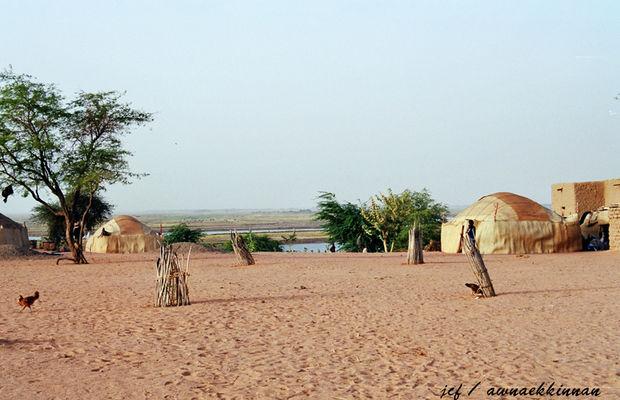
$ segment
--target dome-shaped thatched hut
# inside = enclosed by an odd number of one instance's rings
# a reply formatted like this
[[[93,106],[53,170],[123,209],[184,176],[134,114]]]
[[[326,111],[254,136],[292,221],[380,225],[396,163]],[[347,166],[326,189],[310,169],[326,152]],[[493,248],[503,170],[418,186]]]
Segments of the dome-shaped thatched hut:
[[[481,253],[486,254],[516,254],[565,252],[580,251],[582,247],[581,235],[579,225],[572,223],[567,223],[557,214],[528,198],[507,192],[501,192],[482,197],[476,202],[461,212],[453,219],[442,225],[441,240],[441,247],[443,252],[456,253],[460,251],[460,243],[461,235],[467,228],[468,220],[473,220],[476,228],[476,243]]]
[[[159,238],[153,230],[132,216],[123,215],[115,217],[97,229],[93,235],[88,239],[85,247],[85,251],[99,253],[137,253],[155,251],[159,249]]]

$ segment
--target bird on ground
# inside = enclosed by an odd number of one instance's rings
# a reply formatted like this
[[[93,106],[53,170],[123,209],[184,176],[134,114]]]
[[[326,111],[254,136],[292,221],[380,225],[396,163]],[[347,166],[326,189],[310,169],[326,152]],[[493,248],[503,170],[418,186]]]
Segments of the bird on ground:
[[[472,283],[467,283],[464,285],[472,290],[472,295],[476,297],[482,297],[483,295],[482,289],[481,289],[479,285]]]
[[[18,303],[22,308],[20,312],[24,310],[27,306],[32,312],[32,307],[37,299],[39,299],[39,292],[37,291],[36,290],[33,296],[24,297],[21,295],[19,296]]]

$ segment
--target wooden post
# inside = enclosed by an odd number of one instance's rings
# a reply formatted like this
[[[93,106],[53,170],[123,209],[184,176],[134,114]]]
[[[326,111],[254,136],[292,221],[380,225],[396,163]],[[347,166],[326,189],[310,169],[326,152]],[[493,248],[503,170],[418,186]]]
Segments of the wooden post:
[[[466,234],[462,236],[462,241],[464,253],[466,254],[472,271],[478,282],[480,288],[484,297],[492,297],[496,296],[491,280],[481,255],[476,246],[475,243],[469,235]]]
[[[423,256],[422,233],[421,227],[417,223],[414,227],[414,240],[415,244],[414,249],[414,264],[424,264]]]
[[[421,230],[416,222],[409,232],[409,238],[408,249],[407,264],[413,264],[415,265],[420,264],[424,264],[423,255],[422,239]]]
[[[181,270],[181,266],[178,256],[171,246],[163,244],[160,248],[160,255],[156,264],[157,276],[155,306],[160,307],[190,305],[189,292],[187,284],[187,278],[189,275],[189,259],[191,250],[188,252],[185,270]]]
[[[414,248],[414,240],[413,227],[411,227],[409,231],[408,240],[407,262],[408,265],[410,265],[413,263],[414,255],[413,256]]]
[[[232,245],[234,252],[238,259],[239,265],[254,265],[255,261],[252,255],[248,249],[242,236],[235,231],[231,231],[230,234]]]

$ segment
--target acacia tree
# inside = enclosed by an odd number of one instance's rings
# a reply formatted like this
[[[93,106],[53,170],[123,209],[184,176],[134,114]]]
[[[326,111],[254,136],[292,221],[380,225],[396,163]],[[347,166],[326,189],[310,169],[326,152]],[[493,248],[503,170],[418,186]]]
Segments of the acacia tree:
[[[440,231],[441,223],[445,221],[448,209],[445,205],[435,202],[426,189],[416,192],[408,190],[396,194],[389,188],[386,194],[382,193],[371,198],[368,205],[360,211],[368,224],[364,226],[368,233],[378,235],[383,244],[384,252],[392,252],[396,246],[401,246],[406,240],[409,228],[416,222],[420,224],[425,240],[438,238]]]
[[[407,196],[403,194],[395,194],[389,188],[387,194],[381,193],[372,197],[367,207],[361,209],[362,216],[370,225],[365,227],[369,234],[376,233],[382,241],[384,252],[393,251],[396,238],[398,234],[406,223],[408,214]]]
[[[440,241],[442,223],[446,222],[449,209],[445,204],[435,201],[427,189],[419,191],[413,191],[405,190],[400,196],[404,196],[404,200],[407,209],[405,213],[407,216],[405,223],[398,235],[396,241],[396,246],[400,248],[406,248],[408,240],[409,230],[416,222],[421,230],[424,244],[426,244],[431,240]]]
[[[44,84],[36,81],[30,76],[7,71],[0,74],[0,178],[18,188],[24,196],[30,196],[49,210],[64,218],[65,226],[65,239],[75,263],[88,263],[83,253],[82,241],[86,219],[96,193],[111,184],[126,183],[143,175],[131,172],[127,163],[131,153],[123,147],[122,137],[131,133],[131,129],[152,120],[152,114],[131,108],[130,104],[121,102],[122,93],[114,92],[78,93],[73,100],[67,101],[53,84]],[[88,199],[86,206],[78,210],[78,199],[84,197]],[[53,206],[56,201],[58,209]]]

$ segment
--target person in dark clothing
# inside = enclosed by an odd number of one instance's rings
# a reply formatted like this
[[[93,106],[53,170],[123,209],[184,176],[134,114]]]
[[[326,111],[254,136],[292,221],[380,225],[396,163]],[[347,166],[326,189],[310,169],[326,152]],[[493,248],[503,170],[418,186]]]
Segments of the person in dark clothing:
[[[334,243],[332,243],[329,249],[329,251],[333,253],[336,252],[336,247]]]
[[[474,221],[472,220],[468,220],[468,226],[466,232],[467,236],[471,239],[471,241],[475,246],[476,230],[476,229],[474,225]]]

